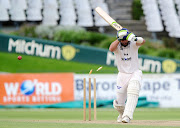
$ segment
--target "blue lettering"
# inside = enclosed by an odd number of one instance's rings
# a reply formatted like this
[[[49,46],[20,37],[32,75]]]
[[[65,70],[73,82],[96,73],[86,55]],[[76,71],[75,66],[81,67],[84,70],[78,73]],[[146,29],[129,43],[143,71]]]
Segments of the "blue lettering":
[[[158,82],[151,82],[153,83],[149,82],[147,82],[147,81],[143,83],[143,85],[142,89],[148,91],[152,91],[152,93],[156,93],[156,92],[161,90],[168,91],[170,88],[170,83],[166,81],[162,83]]]
[[[159,82],[154,82],[153,85],[153,93],[154,93],[159,90],[160,90],[160,86],[161,86]]]
[[[150,85],[150,83],[148,82],[144,82],[145,85],[144,85],[143,89],[146,90],[151,90]]]
[[[163,85],[164,90],[169,90],[170,83],[168,82],[164,82]]]
[[[83,90],[83,80],[79,79],[77,79],[76,82],[76,89],[80,91]]]
[[[96,90],[98,90],[100,83],[98,82],[96,82]]]
[[[177,79],[178,83],[178,88],[180,91],[180,79]]]
[[[102,85],[102,89],[107,90],[110,88],[108,83],[106,82],[105,81]]]
[[[97,91],[102,89],[102,90],[106,91],[111,90],[115,90],[116,86],[116,82],[111,83],[109,82],[105,82],[107,81],[100,83],[102,82],[96,82],[96,89]],[[76,79],[75,82],[76,90],[81,91],[83,90],[83,80],[81,79]],[[86,90],[89,90],[89,81],[86,81]],[[91,90],[94,90],[94,84],[95,83],[91,82]]]

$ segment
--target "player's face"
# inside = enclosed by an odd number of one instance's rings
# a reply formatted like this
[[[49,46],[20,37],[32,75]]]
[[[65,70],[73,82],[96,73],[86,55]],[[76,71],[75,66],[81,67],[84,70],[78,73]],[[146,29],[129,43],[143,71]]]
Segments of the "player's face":
[[[121,42],[124,46],[128,45],[128,40],[121,40]]]

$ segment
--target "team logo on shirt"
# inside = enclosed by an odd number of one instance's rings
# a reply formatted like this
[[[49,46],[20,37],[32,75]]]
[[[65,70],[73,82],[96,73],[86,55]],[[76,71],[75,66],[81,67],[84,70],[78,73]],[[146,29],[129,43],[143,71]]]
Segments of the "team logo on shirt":
[[[117,86],[117,89],[121,89],[122,87],[121,86]]]
[[[130,45],[129,44],[125,47],[121,45],[123,44],[118,45],[120,46],[120,49],[123,56],[121,59],[123,61],[131,61],[132,57],[131,59],[131,56],[129,56]]]
[[[130,61],[131,59],[131,57],[127,58],[121,58],[122,61]]]

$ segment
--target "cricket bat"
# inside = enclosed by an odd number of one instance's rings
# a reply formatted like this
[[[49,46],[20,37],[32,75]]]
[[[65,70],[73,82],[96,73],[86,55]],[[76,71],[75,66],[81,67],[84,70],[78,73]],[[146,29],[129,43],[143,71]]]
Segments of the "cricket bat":
[[[119,24],[107,14],[104,10],[99,7],[96,7],[95,10],[101,17],[115,29],[117,30],[117,31],[122,29],[123,27]]]

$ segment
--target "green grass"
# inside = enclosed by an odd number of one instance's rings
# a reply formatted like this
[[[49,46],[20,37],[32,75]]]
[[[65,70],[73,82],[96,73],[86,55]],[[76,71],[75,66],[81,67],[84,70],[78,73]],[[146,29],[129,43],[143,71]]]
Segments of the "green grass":
[[[180,118],[180,110],[179,108],[173,109],[175,108],[168,109],[170,108],[165,109],[164,107],[163,109],[157,108],[138,108],[136,112],[135,110],[134,119],[139,120],[179,120]]]
[[[80,120],[83,118],[82,115],[82,109],[64,109],[61,108],[57,109],[0,109],[0,119],[53,119],[74,120]],[[180,109],[169,109],[151,108],[137,108],[134,114],[134,120],[179,120],[180,118]],[[116,119],[116,118],[118,114],[114,109],[110,108],[98,108],[98,114],[97,116],[98,120],[111,120]],[[92,115],[93,117],[93,112]]]
[[[81,73],[88,74],[91,69],[94,69],[94,71],[103,65],[93,64],[81,63],[77,62],[67,61],[53,59],[37,57],[34,56],[22,55],[22,60],[18,60],[17,58],[19,55],[20,54],[10,53],[0,52],[0,71],[4,72],[17,73],[28,73],[47,72],[68,72]],[[98,72],[92,72],[95,73],[117,73],[117,69],[116,67],[108,66],[103,66],[103,70],[101,70]]]
[[[113,124],[98,123],[84,122],[82,121],[83,117],[83,110],[81,109],[0,109],[0,128],[36,128],[34,127],[41,128],[58,128],[56,127],[63,128],[91,128],[89,127],[98,128],[107,128],[111,127],[116,128],[120,127],[127,128],[163,128],[176,127],[174,126],[151,126],[145,125],[147,126],[141,125],[123,124],[111,123]],[[150,108],[137,108],[134,114],[134,120],[152,120],[150,121],[165,120],[169,121],[172,120],[179,120],[180,118],[180,109],[170,109]],[[97,111],[97,121],[103,121],[108,120],[116,123],[116,119],[118,114],[114,109],[110,108],[98,108]],[[84,123],[79,123],[75,121],[81,121]],[[62,120],[66,122],[57,122]],[[74,123],[70,122],[67,121],[74,121]],[[92,121],[93,119],[93,112],[92,114]]]

